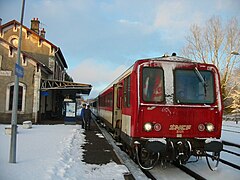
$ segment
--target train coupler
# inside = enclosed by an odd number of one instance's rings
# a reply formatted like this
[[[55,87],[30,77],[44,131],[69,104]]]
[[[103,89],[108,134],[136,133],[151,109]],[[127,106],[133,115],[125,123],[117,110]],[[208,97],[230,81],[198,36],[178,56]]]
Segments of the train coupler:
[[[223,149],[223,144],[221,140],[215,139],[206,139],[205,142],[204,146],[204,150],[208,152],[213,152],[218,153],[222,151]]]
[[[166,143],[167,144],[165,139],[160,139],[162,140],[151,140],[147,141],[145,147],[148,151],[156,153],[161,153],[166,152],[166,147],[167,147]]]

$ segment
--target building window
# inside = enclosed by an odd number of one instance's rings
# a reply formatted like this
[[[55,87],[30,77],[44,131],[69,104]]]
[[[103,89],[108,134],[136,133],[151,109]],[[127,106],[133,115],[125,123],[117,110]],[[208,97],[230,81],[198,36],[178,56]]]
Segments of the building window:
[[[11,44],[16,47],[18,47],[18,39],[16,38],[12,38],[11,40]]]
[[[37,70],[37,72],[40,72],[40,65],[38,63],[36,68]]]
[[[11,46],[9,46],[9,57],[13,57],[13,47]]]
[[[25,108],[25,101],[26,87],[23,83],[19,83],[18,101],[17,108],[18,111],[23,112]],[[6,103],[7,101],[6,106],[6,110],[8,111],[12,111],[13,101],[14,85],[14,83],[12,83],[7,86],[7,90],[6,95],[7,93],[6,99],[7,97]]]
[[[27,59],[25,58],[28,58],[24,55],[22,55],[22,66],[27,66]]]
[[[41,47],[43,42],[42,39],[39,39],[38,43],[38,47]]]
[[[14,47],[18,47],[18,45],[19,37],[17,35],[13,35],[8,38],[8,42],[12,44]]]
[[[30,39],[29,38],[31,34],[31,32],[27,31],[26,35],[26,39]]]
[[[1,71],[3,57],[4,56],[0,55],[0,69]]]

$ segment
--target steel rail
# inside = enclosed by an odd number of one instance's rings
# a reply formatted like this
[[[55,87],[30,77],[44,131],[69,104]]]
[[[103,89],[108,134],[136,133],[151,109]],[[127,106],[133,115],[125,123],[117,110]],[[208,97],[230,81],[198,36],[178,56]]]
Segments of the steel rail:
[[[239,131],[228,130],[226,129],[221,129],[224,131],[235,133],[240,133]]]
[[[142,171],[146,176],[152,180],[158,180],[147,170],[142,169]]]
[[[240,128],[240,127],[232,125],[221,125],[227,127]]]
[[[238,144],[237,144],[223,140],[222,141],[222,142],[224,145],[237,147],[238,148],[240,148],[240,145]]]
[[[235,153],[235,152],[229,150],[223,149],[222,151],[226,152],[230,154],[237,155],[235,156],[240,156],[240,154],[239,153]]]
[[[223,159],[219,158],[219,161],[222,163],[232,167],[236,169],[240,170],[240,166],[237,165],[227,161]],[[206,154],[207,156],[212,158],[215,159],[215,157],[209,154]]]
[[[175,162],[174,161],[173,165],[180,169],[184,172],[197,180],[205,180],[207,179],[203,177],[190,169],[185,166],[179,164]]]

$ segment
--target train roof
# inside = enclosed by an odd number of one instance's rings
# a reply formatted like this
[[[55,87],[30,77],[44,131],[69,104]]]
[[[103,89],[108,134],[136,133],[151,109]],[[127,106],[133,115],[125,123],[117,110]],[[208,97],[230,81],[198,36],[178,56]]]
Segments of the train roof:
[[[142,59],[139,60],[152,60],[156,61],[154,60],[159,61],[168,61],[183,62],[194,62],[193,60],[186,58],[178,56],[171,56],[165,55],[161,57],[150,58]]]
[[[199,63],[199,62],[191,60],[191,59],[186,58],[174,55],[171,56],[165,55],[161,57],[150,58],[140,59],[139,59],[134,62],[134,64],[125,71],[117,78],[105,88],[98,94],[102,94],[103,93],[110,88],[116,83],[120,80],[128,76],[132,71],[135,65],[141,64],[141,62],[146,61],[165,61],[174,62],[191,63]]]

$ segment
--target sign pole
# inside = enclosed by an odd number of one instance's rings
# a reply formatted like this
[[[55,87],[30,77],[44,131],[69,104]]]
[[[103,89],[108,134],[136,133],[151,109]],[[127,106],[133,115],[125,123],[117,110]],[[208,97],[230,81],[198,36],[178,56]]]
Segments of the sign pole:
[[[16,69],[15,70],[15,80],[14,84],[13,103],[12,109],[11,128],[11,139],[10,150],[9,163],[16,163],[16,155],[17,129],[17,119],[18,101],[19,82],[19,75],[17,75],[16,70]],[[21,46],[22,38],[22,32],[23,18],[24,12],[25,0],[22,0],[22,5],[21,18],[21,22],[19,36],[18,48],[17,55],[17,60],[16,65],[15,69],[18,65],[20,65]]]

